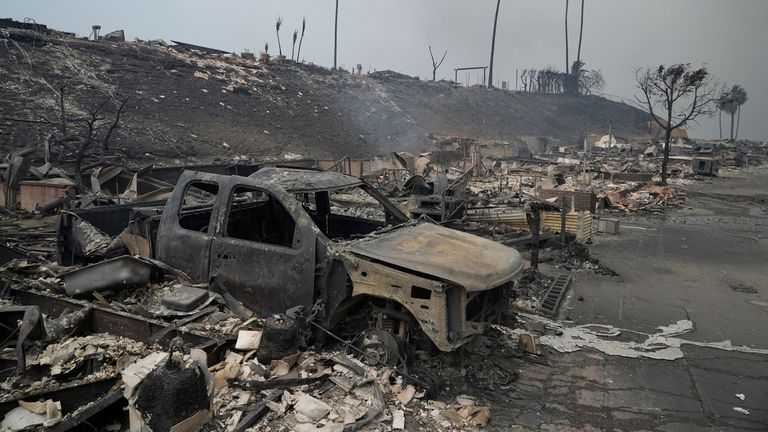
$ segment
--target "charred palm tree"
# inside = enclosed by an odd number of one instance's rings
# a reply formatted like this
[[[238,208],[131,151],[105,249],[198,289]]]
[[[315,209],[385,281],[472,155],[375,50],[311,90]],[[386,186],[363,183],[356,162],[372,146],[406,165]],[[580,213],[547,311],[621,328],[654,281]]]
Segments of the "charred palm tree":
[[[282,17],[278,17],[276,21],[275,27],[276,29],[277,38],[279,50],[279,56],[282,56],[281,41],[280,42],[279,32],[282,25],[283,21]]]
[[[292,37],[292,47],[291,60],[294,60],[294,56],[296,45],[296,44],[298,37],[298,30],[294,30]]]
[[[301,34],[300,36],[298,49],[296,59],[297,61],[301,61],[300,58],[300,53],[302,44],[304,37],[306,26],[306,18],[303,18],[302,25]]]

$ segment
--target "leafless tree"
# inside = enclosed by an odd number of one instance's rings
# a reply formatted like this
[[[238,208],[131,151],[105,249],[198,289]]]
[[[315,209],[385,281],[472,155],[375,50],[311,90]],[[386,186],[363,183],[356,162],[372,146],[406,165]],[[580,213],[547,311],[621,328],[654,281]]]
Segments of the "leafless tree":
[[[498,17],[500,5],[501,0],[497,0],[497,4],[495,12],[493,28],[491,49],[489,69],[488,82],[488,88],[493,88],[493,70],[494,64],[495,42],[496,34]]]
[[[95,108],[90,110],[86,116],[76,117],[68,117],[64,109],[65,85],[59,86],[60,118],[56,121],[48,119],[43,115],[38,115],[39,119],[25,119],[9,117],[3,118],[6,120],[52,126],[58,133],[51,133],[46,140],[49,146],[60,146],[73,154],[75,159],[74,174],[76,186],[78,193],[84,193],[82,170],[83,159],[89,155],[93,144],[100,144],[103,150],[107,150],[116,130],[119,126],[122,112],[129,98],[116,95],[110,99],[104,101]]]
[[[535,91],[541,93],[558,94],[564,92],[564,85],[567,74],[558,71],[551,67],[541,70],[532,70],[535,83]]]
[[[529,81],[528,79],[529,75],[529,71],[525,68],[520,74],[520,81],[523,88],[524,93],[525,92],[529,91]]]
[[[594,91],[602,91],[605,87],[605,80],[601,70],[580,70],[578,77],[578,93],[582,95],[590,95]]]
[[[661,172],[662,185],[667,183],[667,171],[672,131],[696,122],[697,118],[714,114],[716,103],[722,93],[716,89],[716,85],[706,67],[692,70],[690,64],[675,64],[668,66],[660,65],[657,69],[636,70],[637,88],[641,91],[641,95],[634,96],[638,102],[648,107],[651,117],[665,133],[665,140]],[[664,118],[657,116],[656,112],[660,113]]]
[[[433,70],[433,74],[432,81],[436,81],[436,72],[443,62],[447,54],[447,49],[444,53],[440,61],[436,62],[435,58],[432,51],[431,46],[429,46],[429,52],[431,57]]]

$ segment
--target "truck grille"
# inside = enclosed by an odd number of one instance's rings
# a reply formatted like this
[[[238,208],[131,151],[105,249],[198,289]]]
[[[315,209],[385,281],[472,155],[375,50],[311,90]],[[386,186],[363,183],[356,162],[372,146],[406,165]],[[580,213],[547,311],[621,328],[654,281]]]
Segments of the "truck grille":
[[[466,312],[466,320],[474,322],[498,322],[500,313],[508,307],[508,296],[512,285],[508,283],[499,286],[490,290],[473,293],[468,293],[469,298],[467,303]]]

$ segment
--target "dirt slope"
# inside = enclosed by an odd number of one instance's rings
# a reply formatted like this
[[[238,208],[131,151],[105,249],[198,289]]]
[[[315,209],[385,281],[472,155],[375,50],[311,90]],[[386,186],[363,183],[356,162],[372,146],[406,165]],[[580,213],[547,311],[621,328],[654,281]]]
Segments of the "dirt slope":
[[[635,108],[596,97],[577,98],[457,87],[445,82],[425,82],[383,73],[361,78],[309,65],[263,65],[255,61],[179,52],[169,47],[142,43],[91,42],[60,35],[47,35],[11,29],[0,31],[0,111],[0,117],[59,121],[57,92],[64,83],[67,117],[71,119],[84,116],[104,101],[111,110],[119,97],[130,97],[112,147],[122,149],[128,158],[143,158],[145,153],[168,158],[247,155],[253,157],[280,156],[290,153],[319,157],[366,156],[397,149],[419,151],[431,145],[430,135],[453,135],[494,140],[516,136],[553,136],[572,144],[581,129],[603,132],[611,120],[615,134],[629,137],[642,136],[643,113]],[[5,151],[25,145],[40,145],[53,126],[0,119],[0,147]]]

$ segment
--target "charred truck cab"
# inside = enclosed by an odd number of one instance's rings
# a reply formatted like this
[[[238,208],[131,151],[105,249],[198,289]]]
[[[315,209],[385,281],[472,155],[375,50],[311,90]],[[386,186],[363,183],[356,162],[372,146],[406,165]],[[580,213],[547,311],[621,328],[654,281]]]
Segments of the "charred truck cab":
[[[158,259],[185,272],[196,281],[227,292],[257,314],[267,316],[297,306],[309,308],[319,304],[322,312],[314,319],[322,325],[352,327],[356,318],[363,326],[376,328],[405,340],[421,331],[441,351],[451,351],[466,343],[497,319],[507,301],[511,283],[523,269],[522,259],[516,250],[482,238],[426,222],[412,221],[374,188],[360,179],[335,172],[292,169],[264,168],[248,177],[215,175],[188,171],[182,175],[163,212],[154,247]]]

